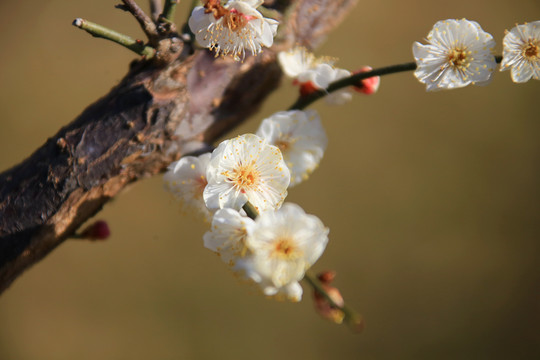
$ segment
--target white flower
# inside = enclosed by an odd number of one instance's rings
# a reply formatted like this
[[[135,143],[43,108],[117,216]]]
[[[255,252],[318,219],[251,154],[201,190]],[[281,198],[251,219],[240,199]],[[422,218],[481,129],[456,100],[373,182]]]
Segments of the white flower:
[[[513,81],[517,83],[522,83],[527,81],[532,78],[536,80],[540,80],[540,21],[518,25],[508,32],[506,34],[503,40],[503,56],[500,71],[511,69],[511,76]]]
[[[326,103],[333,105],[342,105],[351,100],[352,98],[352,92],[350,87],[346,87],[339,90],[329,93],[325,98]],[[352,74],[347,70],[343,69],[335,68],[328,79],[327,79],[329,83],[345,78],[350,76]]]
[[[331,82],[350,76],[350,72],[346,70],[333,67],[335,59],[327,57],[316,57],[306,49],[302,47],[296,47],[286,52],[280,52],[278,55],[278,60],[282,69],[287,76],[295,79],[294,83],[300,85],[300,92],[303,97],[315,91],[326,89]],[[348,88],[344,88],[326,96],[326,102],[330,104],[341,105],[352,98],[352,94]]]
[[[271,144],[276,146],[281,150],[284,159],[291,173],[291,179],[290,186],[294,186],[307,178],[317,167],[323,155],[327,145],[327,137],[321,122],[320,118],[315,110],[302,111],[296,110],[288,111],[279,112],[266,119],[263,120],[256,134],[265,139]]]
[[[228,207],[238,210],[248,201],[256,207],[259,212],[277,208],[281,205],[287,194],[287,190],[290,180],[290,173],[278,148],[267,143],[264,139],[252,134],[246,134],[223,142],[214,150],[206,173],[208,184],[204,190],[203,197],[208,208],[215,209]]]
[[[172,163],[169,167],[163,178],[165,183],[165,188],[172,193],[177,199],[182,201],[186,210],[192,209],[205,216],[210,221],[212,215],[208,210],[203,200],[203,191],[207,184],[206,177],[206,169],[211,157],[211,153],[206,153],[197,157],[189,156],[184,157],[177,161]]]
[[[319,65],[325,64],[331,66],[333,65],[335,59],[324,57],[317,58],[304,47],[295,47],[287,51],[283,51],[278,54],[278,60],[282,69],[287,76],[293,78],[297,78],[303,74],[314,69]]]
[[[215,50],[216,56],[230,54],[237,60],[245,57],[246,48],[254,55],[260,54],[262,46],[271,47],[277,30],[278,22],[272,19],[265,18],[255,9],[264,2],[257,0],[231,0],[222,6],[220,0],[205,0],[203,6],[195,7],[188,22],[190,28],[195,35],[197,42],[202,46]]]
[[[264,294],[270,296],[285,297],[292,301],[300,301],[302,293],[302,288],[298,282],[304,277],[305,271],[311,267],[323,253],[328,241],[328,230],[316,216],[306,214],[297,204],[285,203],[282,208],[274,212],[270,211],[260,214],[256,219],[247,239],[247,246],[251,251],[251,255],[239,261],[237,268],[242,270],[247,278],[256,283],[263,290]]]
[[[249,252],[246,243],[246,238],[249,231],[254,226],[254,221],[248,217],[242,216],[238,211],[227,208],[218,210],[214,215],[212,222],[212,226],[211,231],[206,232],[203,237],[205,247],[217,253],[225,263],[231,266],[235,265],[236,260],[246,256]]]
[[[460,20],[450,20],[440,21],[436,23],[427,38],[428,45],[424,45],[417,42],[413,43],[413,53],[417,64],[417,68],[414,74],[420,82],[426,84],[429,91],[458,88],[472,84],[485,85],[490,81],[496,64],[492,51],[495,43],[491,35],[483,31],[478,23],[464,19]]]

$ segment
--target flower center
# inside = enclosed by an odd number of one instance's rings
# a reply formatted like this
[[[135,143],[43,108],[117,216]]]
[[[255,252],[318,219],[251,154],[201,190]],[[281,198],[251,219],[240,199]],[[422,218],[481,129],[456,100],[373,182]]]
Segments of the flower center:
[[[282,153],[287,151],[291,146],[289,139],[281,139],[276,142],[276,146],[280,149]]]
[[[241,164],[233,170],[233,174],[229,179],[229,181],[233,182],[235,186],[243,193],[248,189],[252,187],[258,183],[260,176],[259,171],[255,168],[254,161],[253,161],[245,165]]]
[[[537,61],[539,60],[540,50],[540,41],[534,41],[533,39],[529,39],[527,43],[524,46],[522,52],[523,50],[523,56],[529,60],[532,61]]]
[[[274,243],[273,255],[276,257],[287,260],[291,260],[299,257],[300,255],[298,250],[295,245],[294,240],[289,237],[282,237],[275,240]]]
[[[467,57],[468,53],[465,48],[454,48],[449,52],[448,57],[448,61],[452,67],[459,68],[465,67],[468,63],[469,62],[468,55]]]
[[[225,14],[223,18],[224,26],[234,32],[237,32],[244,28],[247,24],[249,20],[244,14],[240,13],[235,9],[232,9]]]
[[[235,8],[230,10],[221,5],[221,0],[208,0],[204,3],[205,13],[212,13],[212,14],[216,20],[223,18],[223,23],[224,27],[234,32],[237,32],[244,28],[247,24],[253,17],[244,15],[243,13],[239,13]]]

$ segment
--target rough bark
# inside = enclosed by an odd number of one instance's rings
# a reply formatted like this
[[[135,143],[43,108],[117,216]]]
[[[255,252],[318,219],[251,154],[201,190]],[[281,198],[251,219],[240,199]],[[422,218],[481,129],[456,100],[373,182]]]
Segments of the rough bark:
[[[0,174],[0,293],[4,290],[27,268],[40,260],[77,230],[82,223],[100,210],[104,204],[130,183],[162,172],[170,163],[186,153],[207,151],[214,140],[256,112],[267,95],[278,86],[282,73],[276,63],[276,51],[298,43],[312,48],[341,20],[356,0],[300,0],[293,3],[282,37],[273,49],[266,49],[261,56],[246,58],[243,63],[235,62],[228,58],[216,58],[204,49],[194,52],[187,44],[179,54],[167,57],[167,64],[136,61],[122,81],[106,95],[83,111],[81,115],[51,138],[22,163]],[[276,9],[280,9],[282,2],[276,2]]]

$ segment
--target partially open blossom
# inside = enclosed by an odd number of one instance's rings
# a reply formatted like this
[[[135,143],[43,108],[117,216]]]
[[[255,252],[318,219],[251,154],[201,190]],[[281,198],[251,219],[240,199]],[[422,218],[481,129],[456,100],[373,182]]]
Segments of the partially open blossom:
[[[510,69],[512,80],[517,83],[522,83],[531,79],[540,80],[540,21],[533,22],[519,25],[507,32],[503,40],[503,57],[500,70],[502,71]]]
[[[325,62],[318,59],[310,52],[306,48],[302,47],[295,47],[287,51],[283,51],[278,54],[278,60],[281,67],[283,71],[288,77],[295,78],[308,71],[317,65]]]
[[[413,53],[417,64],[417,68],[414,74],[420,82],[426,84],[428,91],[458,88],[471,84],[484,85],[490,82],[496,65],[495,58],[492,53],[495,43],[491,35],[483,31],[478,22],[463,20],[447,20],[437,22],[427,37],[427,46],[417,42],[413,43]]]
[[[351,100],[352,98],[352,94],[351,87],[346,87],[332,92],[325,96],[325,103],[332,105],[342,105]],[[337,68],[331,73],[329,78],[327,79],[329,83],[345,78],[350,76],[351,74],[348,70]]]
[[[271,117],[263,120],[256,134],[265,139],[271,144],[276,146],[281,150],[284,159],[291,173],[291,179],[290,186],[293,186],[305,180],[317,167],[322,158],[327,145],[328,140],[319,116],[315,110],[302,111],[298,110],[284,111],[273,114]]]
[[[358,92],[363,94],[370,95],[374,94],[378,90],[380,83],[380,76],[374,76],[360,81],[360,85],[354,86],[353,89]],[[365,66],[359,70],[354,72],[354,74],[364,73],[372,70],[371,66]]]
[[[280,52],[278,55],[278,60],[282,69],[287,76],[294,78],[294,84],[299,85],[301,95],[305,96],[315,91],[326,89],[330,83],[350,75],[350,73],[346,70],[333,67],[335,59],[327,57],[316,57],[306,49],[302,47],[296,47],[286,52]],[[351,99],[352,95],[349,89],[345,88],[330,94],[326,98],[327,103],[332,104],[341,104]]]
[[[328,230],[316,216],[306,214],[298,205],[287,203],[277,211],[268,211],[260,214],[256,219],[247,239],[247,245],[252,254],[238,262],[236,270],[242,270],[246,277],[258,285],[265,295],[283,298],[293,301],[300,301],[302,294],[302,288],[299,282],[305,275],[305,271],[313,265],[323,253],[328,241]]]
[[[241,215],[238,211],[228,208],[218,210],[213,217],[211,230],[205,233],[203,237],[205,247],[217,253],[225,263],[233,267],[237,259],[241,259],[250,253],[246,245],[246,239],[249,231],[255,222],[248,217]]]
[[[195,7],[188,22],[190,28],[195,35],[197,41],[201,46],[209,48],[215,51],[217,55],[231,55],[237,60],[244,58],[246,49],[255,55],[261,52],[263,46],[268,47],[272,46],[278,25],[276,20],[265,18],[255,9],[262,4],[263,0],[230,0],[223,6],[220,0],[204,0],[204,6]]]
[[[184,157],[170,165],[164,177],[165,188],[173,194],[176,198],[182,202],[186,211],[194,210],[198,214],[202,214],[209,222],[212,216],[205,204],[203,198],[203,191],[207,184],[206,175],[206,169],[211,157],[210,153],[206,153],[197,157],[191,156]]]
[[[211,209],[228,208],[239,210],[248,200],[259,212],[279,208],[287,194],[287,190],[290,180],[290,172],[284,161],[279,148],[268,144],[266,140],[252,134],[246,134],[223,142],[213,151],[206,173],[208,184],[204,190],[203,195],[207,207]]]

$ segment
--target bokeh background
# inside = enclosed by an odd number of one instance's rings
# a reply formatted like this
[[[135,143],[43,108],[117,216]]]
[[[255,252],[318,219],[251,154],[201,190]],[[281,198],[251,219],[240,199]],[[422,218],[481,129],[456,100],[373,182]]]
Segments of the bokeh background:
[[[386,76],[376,97],[356,96],[353,102],[339,108],[317,104],[329,136],[329,147],[320,167],[307,182],[291,190],[288,200],[299,204],[309,213],[317,214],[331,230],[328,249],[313,269],[338,271],[337,283],[349,304],[364,315],[367,326],[360,336],[315,315],[309,290],[300,304],[277,303],[253,293],[229,274],[219,259],[203,247],[201,238],[208,225],[180,213],[178,205],[163,191],[161,177],[140,181],[107,205],[97,218],[106,219],[113,230],[110,240],[100,243],[68,241],[22,276],[0,298],[0,359],[394,359],[531,359],[540,357],[540,184],[540,81],[514,85],[507,73],[497,73],[489,86],[428,94],[410,73]],[[119,46],[90,36],[70,25],[79,16],[142,38],[137,24],[129,15],[113,8],[115,1],[0,1],[0,110],[0,169],[4,170],[19,162],[120,80],[134,55]],[[464,17],[477,21],[496,38],[499,54],[505,29],[522,22],[540,20],[540,3],[536,0],[386,1],[362,1],[316,53],[339,57],[339,66],[353,70],[367,64],[376,67],[412,60],[411,44],[424,38],[437,20]],[[262,118],[291,104],[297,91],[284,79],[281,90],[275,93],[256,117],[230,135],[255,131]],[[186,0],[177,15],[179,23],[186,18]]]

